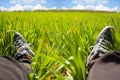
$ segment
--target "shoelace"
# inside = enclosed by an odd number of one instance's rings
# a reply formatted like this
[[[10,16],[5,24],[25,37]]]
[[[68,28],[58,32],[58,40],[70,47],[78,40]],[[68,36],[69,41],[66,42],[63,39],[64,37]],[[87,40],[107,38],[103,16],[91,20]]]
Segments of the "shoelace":
[[[93,52],[98,50],[101,51],[105,53],[109,51],[111,46],[111,43],[108,41],[104,39],[100,39],[98,43],[94,46],[93,47],[92,53]]]
[[[86,66],[87,65],[89,64],[91,60],[90,59],[94,58],[96,56],[100,57],[101,56],[106,53],[110,51],[111,43],[108,41],[104,39],[100,39],[98,43],[94,46],[93,46],[88,49],[92,48],[91,54],[88,56],[87,62]]]
[[[25,54],[28,55],[28,56],[31,55],[32,57],[34,57],[34,52],[31,49],[29,49],[30,44],[27,44],[23,42],[23,40],[22,39],[17,40],[14,43],[17,51],[17,53],[21,53],[21,55],[25,55]],[[28,55],[29,54],[29,55]]]
[[[15,46],[17,49],[21,47],[21,46],[25,47],[29,47],[31,45],[29,44],[24,43],[22,39],[18,39],[20,40],[17,40],[14,42]]]

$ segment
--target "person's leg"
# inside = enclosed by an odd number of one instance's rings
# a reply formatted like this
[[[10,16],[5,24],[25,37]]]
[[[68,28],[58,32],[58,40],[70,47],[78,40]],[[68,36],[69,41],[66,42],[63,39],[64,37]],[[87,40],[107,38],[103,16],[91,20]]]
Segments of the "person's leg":
[[[9,56],[0,56],[0,80],[28,80],[29,76],[28,78],[28,71],[27,73],[26,69],[23,68],[13,57]]]
[[[107,27],[103,29],[99,35],[97,39],[97,40],[96,44],[88,57],[87,61],[88,73],[88,80],[117,80],[120,78],[119,74],[120,74],[119,68],[120,70],[120,57],[119,59],[120,55],[119,52],[110,52],[114,46],[114,40],[112,31],[114,31],[113,27]]]
[[[23,65],[23,69],[24,67],[27,71],[29,73],[32,71],[30,65],[31,61],[34,57],[34,52],[29,48],[29,44],[27,44],[25,40],[22,36],[22,35],[17,32],[15,32],[14,39],[14,44],[16,55],[15,53],[14,57],[16,60],[16,62],[17,60],[22,67]]]
[[[14,57],[8,56],[0,56],[0,80],[27,80],[30,78],[28,77],[30,72],[32,71],[30,65],[32,58],[33,60],[34,54],[30,48],[29,49],[29,44],[26,43],[24,39],[19,33],[15,33],[14,37],[14,41],[15,53]]]
[[[113,52],[108,52],[108,53],[101,57],[92,64],[91,63],[91,67],[88,74],[88,80],[120,80],[120,52],[112,51]]]

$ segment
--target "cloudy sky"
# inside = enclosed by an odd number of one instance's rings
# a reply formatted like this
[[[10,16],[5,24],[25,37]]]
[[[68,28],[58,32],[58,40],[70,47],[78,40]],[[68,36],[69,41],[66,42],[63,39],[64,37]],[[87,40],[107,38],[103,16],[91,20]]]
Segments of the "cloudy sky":
[[[0,0],[0,10],[4,11],[5,10],[9,11],[20,10],[38,10],[38,9],[42,10],[57,9],[65,9],[63,10],[67,9],[84,10],[96,10],[111,11],[120,11],[120,0]]]

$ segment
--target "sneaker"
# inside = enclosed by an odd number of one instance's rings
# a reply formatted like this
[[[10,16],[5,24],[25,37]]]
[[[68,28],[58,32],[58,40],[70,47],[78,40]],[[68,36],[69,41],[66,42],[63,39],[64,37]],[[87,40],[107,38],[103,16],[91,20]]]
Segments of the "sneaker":
[[[114,46],[114,42],[113,37],[114,36],[112,32],[114,31],[114,28],[110,26],[106,27],[102,30],[98,36],[96,43],[91,52],[87,59],[87,68],[89,65],[93,60],[97,59],[102,56],[106,53],[112,50]]]
[[[14,45],[16,53],[14,56],[16,60],[24,62],[31,62],[31,60],[32,60],[34,56],[34,52],[29,48],[30,44],[27,44],[25,40],[22,36],[22,35],[17,32],[15,32],[14,37]]]

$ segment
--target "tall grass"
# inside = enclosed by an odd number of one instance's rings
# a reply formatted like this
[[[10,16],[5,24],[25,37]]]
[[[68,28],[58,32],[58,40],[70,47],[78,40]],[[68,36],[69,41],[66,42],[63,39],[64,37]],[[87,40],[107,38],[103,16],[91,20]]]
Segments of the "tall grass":
[[[86,59],[89,53],[90,53],[88,49],[91,46],[95,44],[95,41],[98,34],[102,28],[109,25],[113,26],[117,29],[115,34],[116,38],[115,49],[120,50],[119,44],[120,42],[119,36],[120,32],[120,14],[118,13],[103,13],[75,12],[1,12],[0,15],[0,54],[3,55],[9,55],[13,56],[14,54],[14,49],[12,45],[13,41],[13,37],[11,37],[11,35],[13,36],[12,30],[20,32],[26,40],[27,42],[32,44],[32,49],[35,53],[35,57],[32,62],[31,66],[34,71],[34,72],[30,74],[30,80],[86,80],[86,70],[85,65]]]

